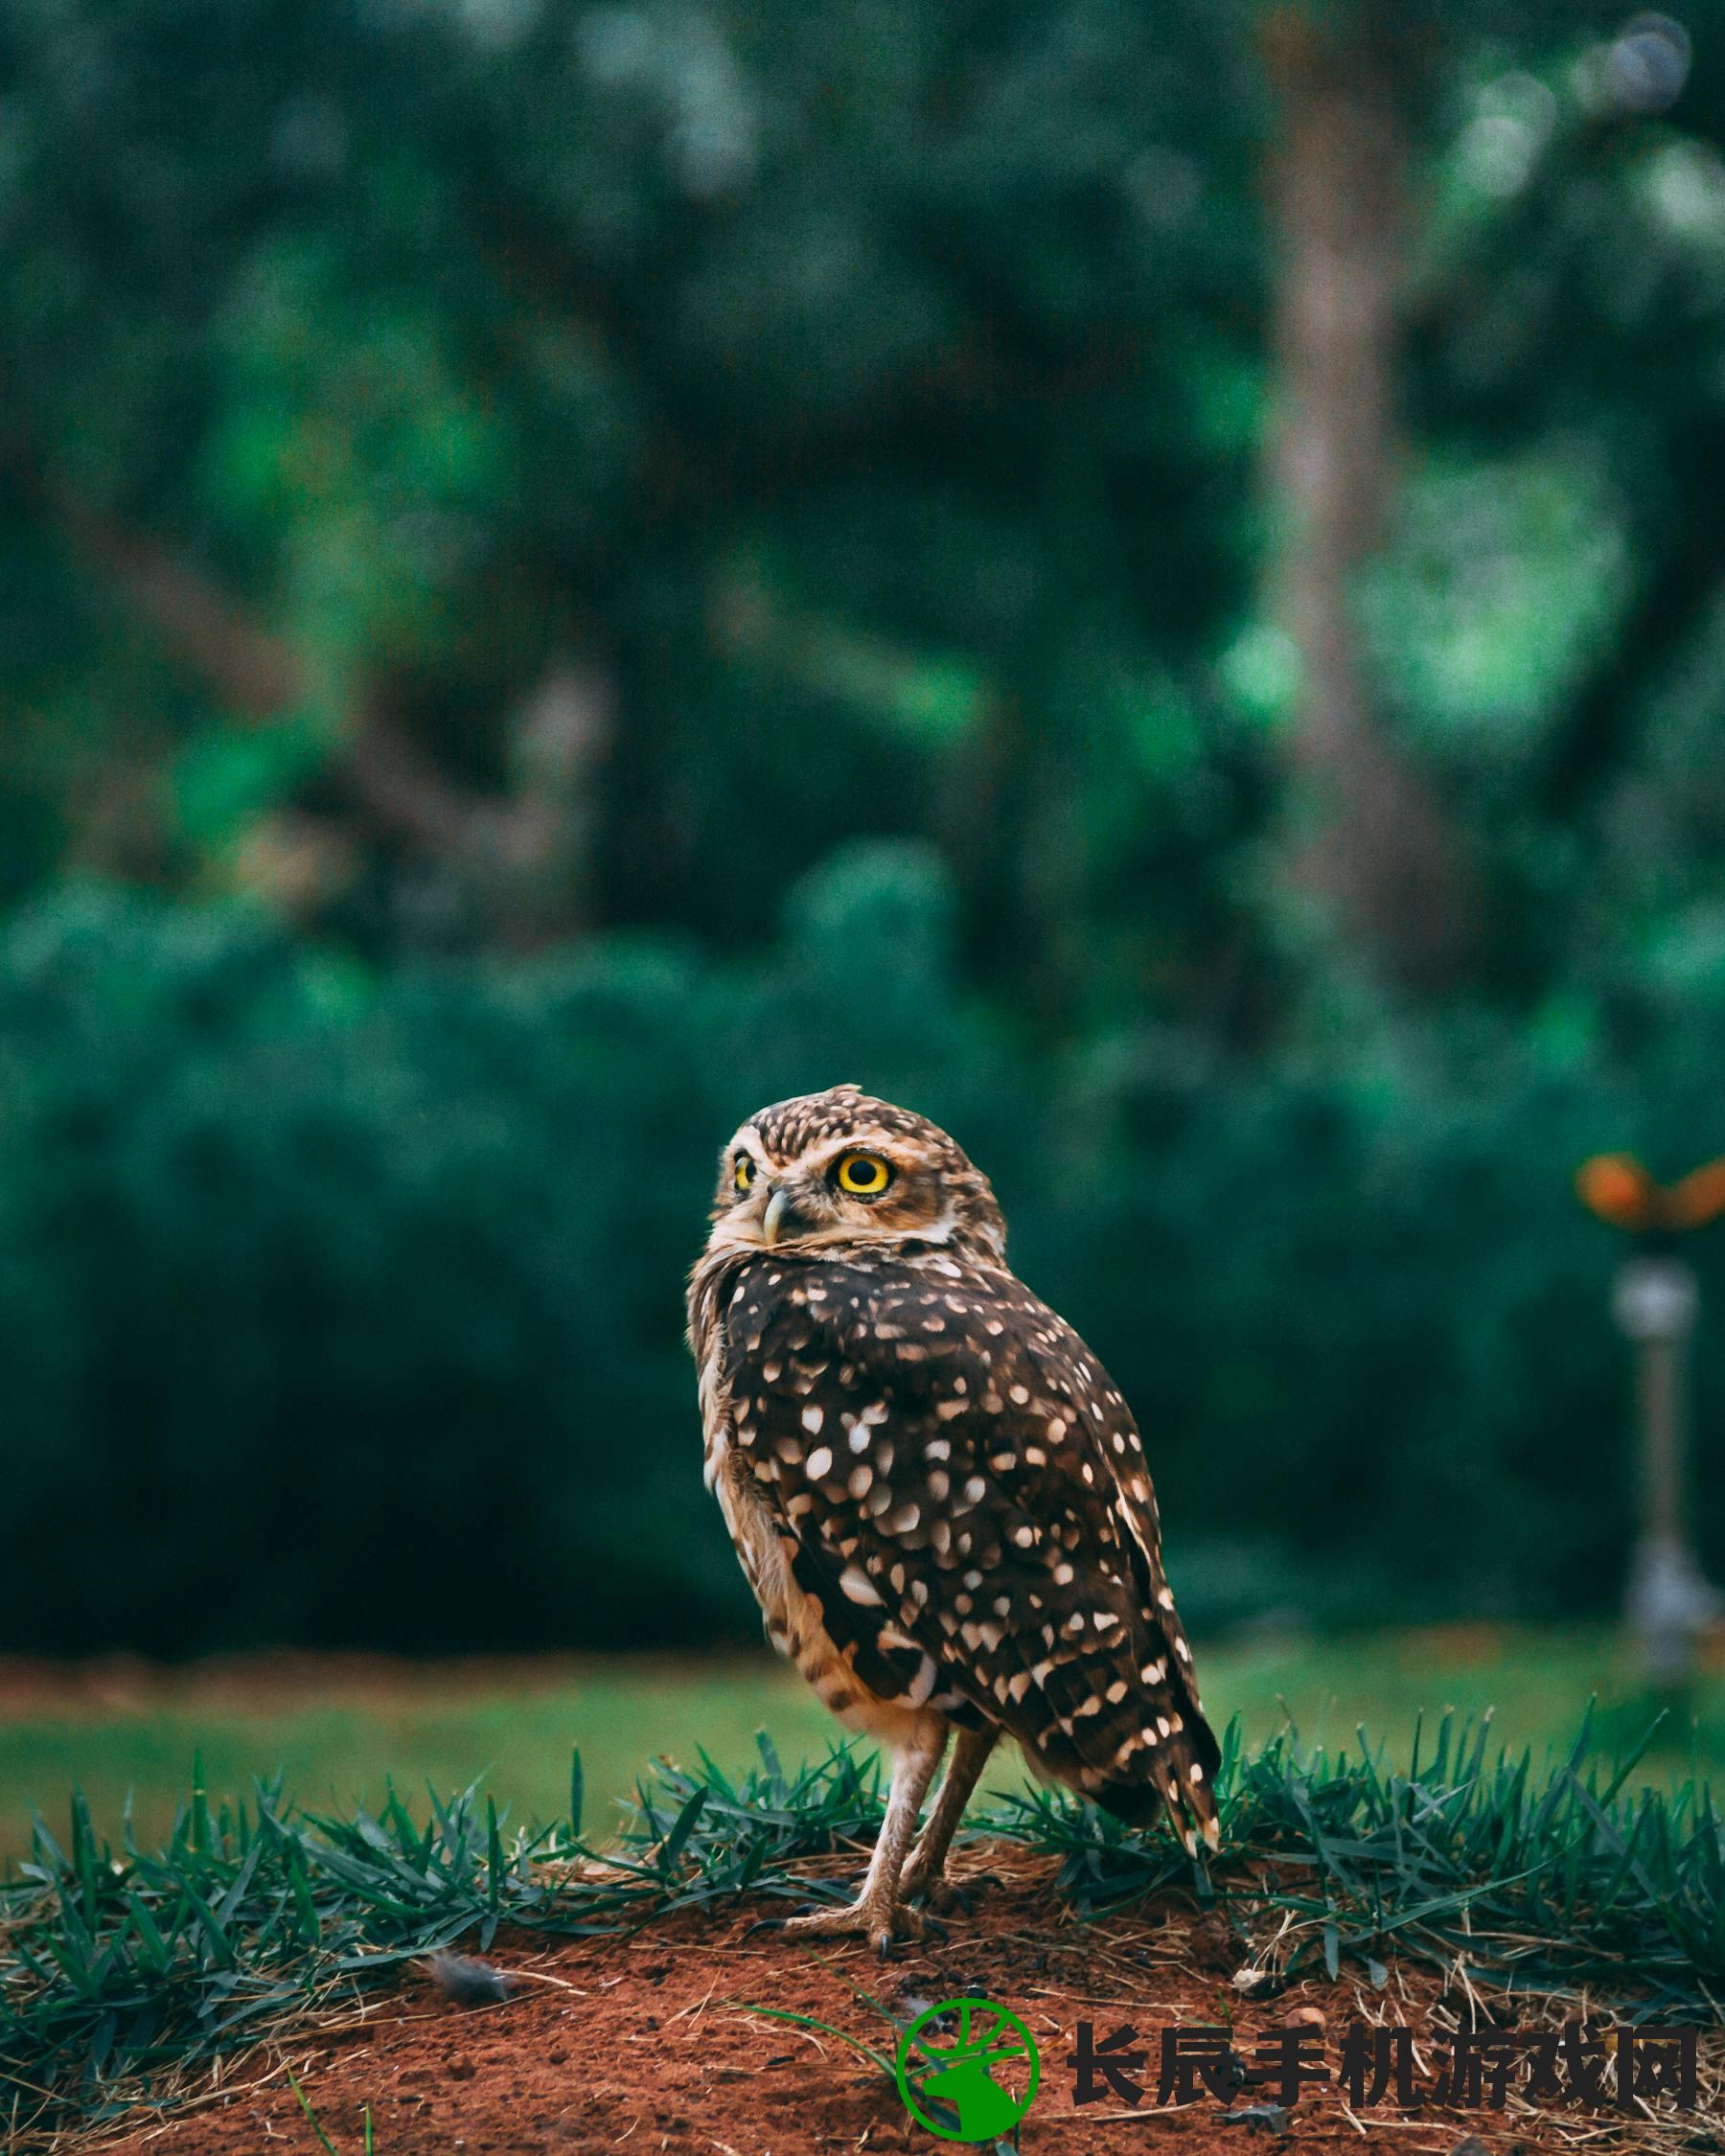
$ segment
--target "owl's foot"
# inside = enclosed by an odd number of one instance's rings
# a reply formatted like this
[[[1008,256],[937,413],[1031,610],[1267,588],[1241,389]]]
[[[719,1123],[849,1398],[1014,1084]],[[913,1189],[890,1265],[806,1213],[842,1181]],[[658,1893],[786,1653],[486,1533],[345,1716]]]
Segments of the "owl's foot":
[[[943,1935],[943,1928],[932,1917],[904,1906],[903,1899],[882,1893],[872,1896],[865,1894],[855,1903],[840,1908],[816,1911],[784,1919],[779,1926],[785,1933],[804,1937],[863,1937],[884,1961],[896,1938],[919,1941]]]
[[[905,1900],[919,1900],[926,1910],[940,1917],[957,1915],[969,1915],[986,1887],[1001,1887],[1002,1882],[993,1873],[978,1873],[962,1883],[946,1876],[944,1868],[919,1867],[913,1859],[901,1880],[900,1892]]]

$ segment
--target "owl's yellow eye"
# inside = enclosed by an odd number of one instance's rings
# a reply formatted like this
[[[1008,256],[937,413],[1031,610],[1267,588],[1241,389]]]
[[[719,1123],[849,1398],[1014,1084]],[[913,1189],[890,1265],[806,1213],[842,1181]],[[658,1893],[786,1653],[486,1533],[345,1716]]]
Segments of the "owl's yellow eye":
[[[846,1155],[840,1160],[836,1173],[837,1185],[846,1193],[861,1196],[877,1196],[886,1190],[892,1179],[893,1172],[888,1163],[877,1154],[860,1152]]]
[[[734,1186],[740,1192],[746,1192],[752,1186],[757,1171],[757,1165],[752,1156],[741,1153],[735,1160],[733,1172]]]

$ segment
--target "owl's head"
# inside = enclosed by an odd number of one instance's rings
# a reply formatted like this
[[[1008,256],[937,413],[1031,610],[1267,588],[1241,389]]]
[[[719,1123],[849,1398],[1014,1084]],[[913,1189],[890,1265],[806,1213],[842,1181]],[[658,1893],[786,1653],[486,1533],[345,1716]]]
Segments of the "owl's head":
[[[1004,1257],[1005,1227],[989,1182],[948,1134],[923,1116],[863,1093],[852,1083],[765,1107],[741,1126],[723,1154],[709,1250],[755,1247],[797,1250],[919,1242],[948,1245],[995,1263]]]

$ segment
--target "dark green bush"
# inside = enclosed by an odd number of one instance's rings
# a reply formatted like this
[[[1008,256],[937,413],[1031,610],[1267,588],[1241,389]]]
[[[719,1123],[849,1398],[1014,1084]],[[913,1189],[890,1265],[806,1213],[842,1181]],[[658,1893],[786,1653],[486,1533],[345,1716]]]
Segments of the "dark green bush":
[[[681,1280],[701,1240],[718,1146],[762,1101],[849,1076],[947,1121],[999,1181],[1022,1271],[1090,1335],[1139,1410],[1164,1495],[1175,1577],[1197,1622],[1288,1605],[1317,1613],[1584,1610],[1614,1595],[1626,1553],[1625,1358],[1603,1315],[1614,1246],[1576,1206],[1568,1177],[1586,1150],[1642,1142],[1665,1170],[1720,1142],[1711,1085],[1725,1028],[1704,1006],[1638,1046],[1633,1092],[1602,1047],[1420,1045],[1249,1075],[1148,1031],[1035,1065],[954,988],[946,880],[932,856],[886,844],[837,855],[794,894],[781,942],[749,965],[717,968],[692,949],[618,939],[505,970],[470,962],[373,976],[239,913],[190,912],[107,892],[62,896],[15,919],[0,946],[0,1640],[10,1647],[196,1649],[286,1640],[422,1647],[691,1640],[750,1631],[753,1617],[701,1478],[693,1382],[681,1338]],[[1725,1490],[1704,1473],[1706,1533],[1725,1548]],[[1725,1403],[1702,1341],[1702,1430]]]

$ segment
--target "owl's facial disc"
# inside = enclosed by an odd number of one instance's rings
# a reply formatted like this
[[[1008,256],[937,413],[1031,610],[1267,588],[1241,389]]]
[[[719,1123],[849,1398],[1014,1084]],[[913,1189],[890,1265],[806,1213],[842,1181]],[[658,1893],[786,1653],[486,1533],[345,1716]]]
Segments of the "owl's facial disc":
[[[946,1236],[947,1207],[938,1166],[893,1134],[864,1129],[811,1146],[792,1160],[771,1157],[751,1126],[745,1126],[725,1153],[713,1240],[775,1248]]]
[[[989,1183],[953,1138],[926,1117],[862,1092],[848,1083],[770,1105],[741,1126],[723,1154],[708,1250],[841,1250],[845,1246],[929,1243],[961,1249],[982,1262],[1002,1263],[1006,1230]]]

